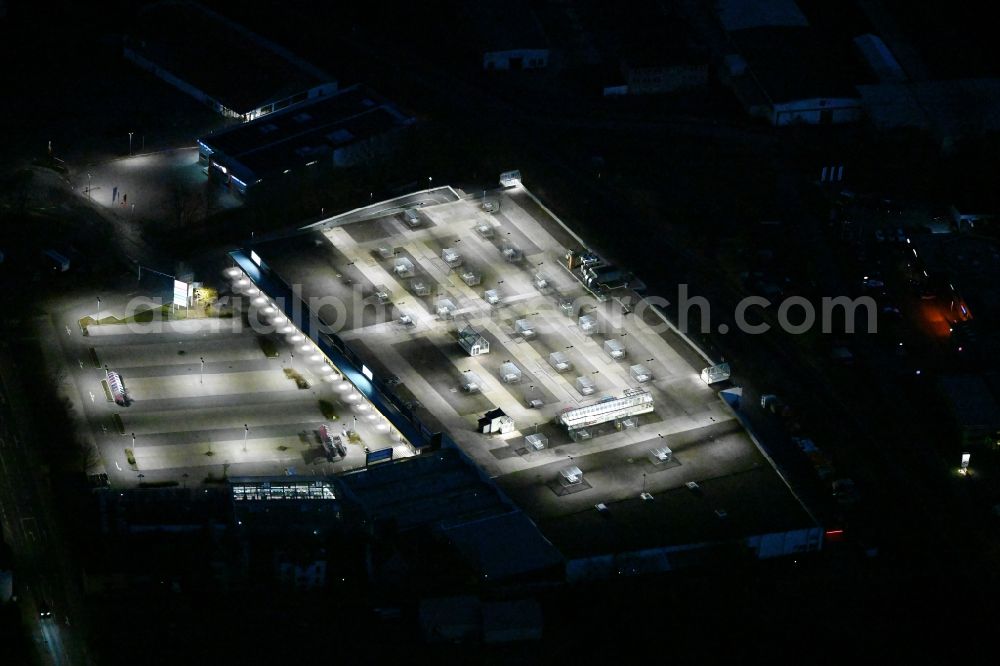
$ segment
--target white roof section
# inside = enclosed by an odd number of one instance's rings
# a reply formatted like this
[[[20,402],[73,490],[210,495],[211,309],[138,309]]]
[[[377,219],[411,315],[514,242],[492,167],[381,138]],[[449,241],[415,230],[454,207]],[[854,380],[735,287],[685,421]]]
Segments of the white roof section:
[[[594,404],[566,411],[559,416],[560,420],[567,428],[585,428],[616,419],[653,411],[653,399],[649,393],[640,389],[628,389],[623,397],[615,399],[606,399]]]
[[[798,7],[793,0],[717,0],[715,4],[718,15],[724,29],[728,32],[753,28],[770,27],[807,27],[809,23],[805,16]]]

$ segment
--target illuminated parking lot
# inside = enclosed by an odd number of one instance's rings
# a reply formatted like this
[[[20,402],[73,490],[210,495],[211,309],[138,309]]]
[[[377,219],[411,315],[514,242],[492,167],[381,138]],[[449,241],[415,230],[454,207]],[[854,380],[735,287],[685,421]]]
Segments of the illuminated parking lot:
[[[139,324],[90,326],[87,344],[92,347],[94,360],[121,376],[129,401],[123,406],[110,401],[100,385],[105,371],[95,369],[92,383],[85,390],[101,414],[90,423],[105,468],[113,484],[156,483],[194,484],[231,475],[326,475],[365,466],[368,452],[390,449],[393,457],[409,455],[409,449],[393,436],[387,423],[317,352],[314,345],[293,329],[281,337],[272,354],[265,353],[260,334],[247,325],[239,312],[231,319],[208,318]],[[344,440],[342,449],[332,456],[319,436],[322,425]],[[249,305],[245,316],[254,316],[261,306]]]

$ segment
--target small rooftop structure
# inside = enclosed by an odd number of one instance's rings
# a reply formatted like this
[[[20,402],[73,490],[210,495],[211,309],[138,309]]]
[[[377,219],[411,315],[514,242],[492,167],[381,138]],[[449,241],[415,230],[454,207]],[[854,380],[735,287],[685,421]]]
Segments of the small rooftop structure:
[[[530,319],[525,318],[523,319],[519,319],[515,321],[515,332],[525,338],[535,337],[536,331],[534,325]]]
[[[485,413],[478,421],[478,428],[481,433],[486,434],[492,434],[496,433],[503,434],[508,434],[514,430],[514,420],[509,416],[500,408],[495,408]]]
[[[503,382],[507,384],[513,384],[521,381],[522,373],[519,367],[511,361],[506,361],[501,365],[500,372],[500,377]]]
[[[502,187],[507,188],[515,187],[521,184],[522,180],[521,171],[514,169],[516,170],[511,170],[502,172],[499,177],[499,182]]]
[[[467,286],[478,286],[482,281],[482,275],[478,270],[471,268],[466,268],[460,273],[460,277]]]
[[[545,405],[544,395],[539,387],[532,385],[530,385],[524,389],[523,396],[525,407],[532,409],[541,409]]]
[[[585,396],[592,395],[596,389],[594,382],[589,377],[583,376],[579,376],[575,381],[575,386],[580,393]]]
[[[560,351],[550,353],[548,360],[549,364],[559,373],[566,372],[572,369],[573,365],[569,360],[566,354]]]
[[[408,227],[413,228],[420,226],[421,220],[419,213],[415,208],[410,208],[404,211],[403,218],[404,221]]]
[[[478,223],[475,227],[475,231],[484,239],[493,239],[495,232],[493,225],[486,221]]]
[[[484,389],[484,384],[479,375],[471,371],[467,371],[462,374],[461,385],[462,390],[467,393],[479,393]]]
[[[441,257],[444,262],[450,267],[454,268],[460,266],[462,263],[462,258],[460,253],[453,248],[446,248],[442,250]]]
[[[633,379],[640,383],[649,382],[653,376],[651,370],[643,364],[636,364],[631,366],[630,367],[630,374]]]
[[[459,345],[471,356],[477,356],[489,353],[490,345],[489,341],[471,326],[467,326],[459,331]]]
[[[625,347],[621,341],[616,339],[610,339],[605,341],[603,347],[605,352],[613,359],[618,360],[624,358],[626,355]]]
[[[500,303],[500,297],[499,292],[495,289],[490,289],[484,291],[484,299],[488,304],[492,305],[496,305]]]
[[[519,261],[523,258],[523,251],[515,244],[508,240],[504,240],[501,249],[501,253],[505,260],[512,263],[515,263]]]
[[[413,263],[407,257],[400,257],[395,260],[393,271],[397,276],[402,277],[412,276],[415,272]]]
[[[731,376],[731,369],[729,363],[721,363],[704,368],[700,373],[701,379],[707,384],[711,385],[720,382],[727,381]]]
[[[643,389],[627,389],[622,398],[608,398],[593,404],[565,411],[559,415],[559,421],[570,430],[586,429],[592,426],[633,416],[653,411],[653,400],[651,395]]]
[[[666,463],[672,460],[673,454],[672,450],[667,446],[663,446],[652,449],[649,453],[649,457],[652,462],[657,465]]]
[[[410,288],[413,294],[419,296],[430,296],[431,290],[427,282],[422,279],[413,279],[410,284]]]
[[[453,317],[456,307],[454,303],[449,298],[442,298],[436,302],[435,307],[436,314],[442,319],[449,319]]]
[[[581,315],[578,320],[578,326],[581,332],[586,335],[591,335],[597,332],[597,321],[595,317],[591,315]]]
[[[526,448],[530,451],[538,451],[546,448],[549,439],[544,435],[539,433],[535,433],[525,437],[525,442]]]
[[[560,483],[565,486],[581,484],[583,481],[583,473],[578,466],[569,466],[559,470]]]

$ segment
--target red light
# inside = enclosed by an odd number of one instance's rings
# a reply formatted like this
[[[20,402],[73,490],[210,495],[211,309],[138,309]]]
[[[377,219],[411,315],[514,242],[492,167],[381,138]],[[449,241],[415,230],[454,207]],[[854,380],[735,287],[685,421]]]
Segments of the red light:
[[[842,529],[832,529],[825,532],[826,536],[830,536],[839,535],[843,534],[844,530]]]

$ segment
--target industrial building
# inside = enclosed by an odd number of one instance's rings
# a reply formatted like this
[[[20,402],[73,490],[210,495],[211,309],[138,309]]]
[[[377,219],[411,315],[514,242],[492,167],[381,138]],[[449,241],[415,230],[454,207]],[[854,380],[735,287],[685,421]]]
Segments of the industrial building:
[[[463,12],[466,16],[470,34],[482,59],[482,69],[489,71],[512,71],[541,69],[549,66],[550,52],[547,38],[536,16],[527,2],[520,0],[479,0],[463,3]]]
[[[855,86],[868,81],[852,67],[856,58],[852,44],[829,39],[812,26],[793,0],[768,0],[761,2],[746,0],[724,0],[716,4],[716,12],[730,42],[731,52],[725,55],[719,76],[733,91],[747,112],[776,126],[796,124],[839,124],[857,122],[862,114],[861,97]]]
[[[707,49],[695,41],[695,31],[679,11],[667,8],[661,3],[646,0],[630,3],[629,12],[620,12],[622,25],[615,33],[617,67],[609,66],[604,83],[604,96],[661,94],[704,87],[708,84],[710,55]]]
[[[467,460],[495,490],[461,490],[461,497],[483,503],[494,493],[515,508],[482,522],[462,517],[446,535],[473,562],[483,562],[484,552],[501,546],[518,565],[517,575],[554,566],[545,552],[554,545],[564,578],[581,579],[673,569],[691,561],[690,552],[708,548],[764,558],[821,549],[824,532],[743,426],[733,410],[702,377],[702,370],[716,366],[634,290],[635,280],[590,291],[580,265],[569,266],[566,256],[587,256],[584,243],[538,202],[522,183],[493,192],[504,213],[487,213],[476,198],[448,186],[422,191],[338,215],[232,253],[237,271],[266,294],[261,307],[278,307],[315,342],[336,372],[373,406],[417,455],[340,478],[348,484],[385,476],[368,516],[391,508],[393,525],[427,523],[432,499],[407,496],[441,483],[452,489],[461,476],[452,466]],[[312,314],[305,303],[311,299],[336,299],[351,308],[349,283],[368,293],[378,284],[405,296],[381,312],[342,317],[326,306]],[[459,243],[464,263],[482,272],[482,285],[466,285],[448,265],[441,251]],[[313,335],[310,326],[335,319],[343,324],[334,331]],[[500,521],[519,534],[518,541],[503,540],[492,521]],[[523,539],[539,555],[521,559],[511,545]],[[422,223],[416,229],[405,222],[401,212],[419,207]],[[438,464],[448,469],[438,481],[419,481]],[[470,354],[474,343],[488,343],[489,353]],[[537,274],[544,270],[547,288],[538,289]],[[432,512],[455,511],[445,501]],[[504,250],[519,249],[513,261]]]
[[[291,106],[335,93],[338,87],[336,80],[327,73],[259,35],[198,3],[181,1],[154,3],[142,9],[133,24],[129,25],[123,51],[125,58],[210,107],[227,118],[248,121]]]
[[[227,185],[242,195],[264,182],[301,175],[302,170],[345,167],[376,158],[392,150],[397,133],[416,122],[413,117],[405,114],[392,104],[367,88],[357,85],[327,96],[309,101],[286,110],[273,113],[244,124],[216,131],[198,140],[200,162],[207,166],[209,178]]]

